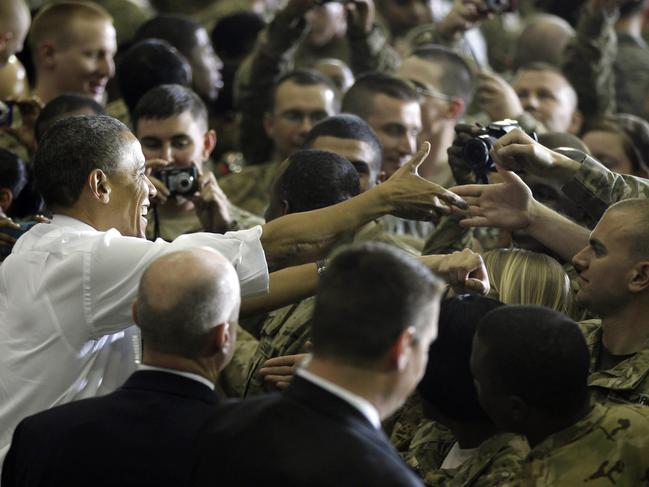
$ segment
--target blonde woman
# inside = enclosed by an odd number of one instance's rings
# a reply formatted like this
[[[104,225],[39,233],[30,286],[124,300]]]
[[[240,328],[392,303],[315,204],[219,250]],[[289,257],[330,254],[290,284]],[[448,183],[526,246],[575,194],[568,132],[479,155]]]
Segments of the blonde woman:
[[[491,290],[489,296],[506,304],[541,305],[569,315],[573,314],[573,303],[570,279],[561,265],[553,258],[547,255],[520,249],[496,249],[484,253],[484,259],[491,282]]]

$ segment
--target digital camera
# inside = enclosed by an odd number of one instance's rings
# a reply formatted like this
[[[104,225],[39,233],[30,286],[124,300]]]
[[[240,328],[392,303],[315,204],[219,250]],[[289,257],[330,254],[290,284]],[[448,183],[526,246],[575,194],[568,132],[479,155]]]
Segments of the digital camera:
[[[496,169],[495,164],[491,156],[490,152],[497,140],[511,131],[516,128],[521,128],[516,120],[505,119],[501,121],[491,123],[486,127],[481,128],[478,134],[464,145],[463,157],[469,167],[483,183],[487,181],[487,173]],[[529,133],[528,135],[537,140],[536,133]]]
[[[184,196],[194,194],[198,189],[198,169],[194,166],[184,167],[173,166],[157,170],[154,175],[163,182],[170,192],[170,196],[179,195]]]

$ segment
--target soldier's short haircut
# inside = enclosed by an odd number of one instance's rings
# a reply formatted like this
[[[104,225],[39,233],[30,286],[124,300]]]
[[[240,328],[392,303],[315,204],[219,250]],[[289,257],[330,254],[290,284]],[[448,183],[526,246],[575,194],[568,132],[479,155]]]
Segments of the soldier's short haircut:
[[[645,260],[649,259],[649,199],[645,198],[632,198],[617,202],[608,209],[606,213],[614,211],[624,211],[633,213],[634,217],[625,219],[628,223],[629,227],[633,229],[634,238],[630,239],[630,249],[633,255],[631,257],[638,260]]]
[[[590,355],[583,335],[575,322],[561,313],[540,306],[519,305],[501,307],[489,312],[479,323],[476,336],[484,350],[485,371],[502,385],[502,395],[516,395],[526,402],[529,406],[556,418],[567,417],[583,408],[588,401],[587,379],[589,371]]]
[[[318,137],[333,137],[343,139],[349,139],[358,140],[367,143],[372,149],[375,155],[375,159],[368,162],[372,165],[372,169],[378,173],[382,167],[383,161],[383,148],[377,136],[370,126],[362,119],[356,115],[343,113],[334,116],[328,117],[320,121],[311,128],[305,139],[304,146],[309,149]]]
[[[28,42],[32,52],[35,52],[37,47],[43,42],[48,41],[54,41],[58,43],[60,47],[66,47],[71,40],[69,28],[70,24],[75,20],[79,18],[85,21],[103,21],[112,22],[113,20],[110,14],[101,6],[95,3],[89,2],[65,1],[47,5],[41,9],[32,21]]]
[[[297,69],[279,76],[274,82],[274,86],[272,91],[272,95],[269,99],[269,105],[267,109],[268,112],[273,112],[276,99],[276,94],[279,87],[284,83],[289,81],[299,86],[308,86],[321,85],[329,89],[337,96],[337,89],[334,83],[327,77],[315,70],[311,69]],[[338,100],[336,100],[336,104],[338,104]]]
[[[41,139],[48,128],[57,121],[73,113],[84,109],[88,109],[98,115],[105,115],[106,112],[103,106],[88,96],[76,93],[67,93],[58,96],[49,102],[41,111],[36,121],[34,130],[37,142]]]
[[[77,202],[89,175],[94,169],[100,169],[107,173],[115,171],[125,153],[126,134],[130,133],[128,127],[116,119],[103,115],[95,116],[71,116],[58,121],[47,130],[40,143],[34,158],[34,167],[37,186],[47,206],[51,209],[71,207]]]
[[[442,74],[440,78],[440,84],[439,89],[446,95],[462,99],[467,106],[470,103],[473,95],[473,75],[471,69],[467,63],[462,57],[452,50],[443,46],[432,44],[425,44],[417,47],[412,51],[412,55],[421,59],[435,64],[440,66]]]
[[[185,112],[189,112],[194,120],[206,131],[208,127],[208,114],[207,109],[204,103],[201,99],[194,91],[187,87],[175,84],[166,84],[154,88],[145,94],[138,103],[133,113],[132,120],[136,132],[138,124],[141,119],[147,119],[160,120],[180,115]]]
[[[463,295],[443,301],[440,310],[438,336],[429,349],[427,366],[424,376],[418,386],[418,391],[423,399],[448,418],[457,421],[488,420],[487,416],[480,405],[470,369],[470,360],[473,340],[478,322],[490,311],[504,305],[498,301],[475,295]]]
[[[190,86],[192,82],[192,71],[186,59],[173,47],[165,41],[154,39],[139,42],[130,47],[122,57],[117,66],[117,80],[122,97],[131,114],[141,97],[154,87],[164,84],[179,84],[185,86]]]
[[[140,26],[137,30],[134,37],[135,42],[141,41],[147,39],[159,39],[167,42],[174,47],[187,58],[191,56],[193,48],[197,46],[197,41],[196,32],[203,27],[197,22],[185,16],[180,15],[162,14],[149,20]]]
[[[371,115],[374,110],[374,98],[380,94],[406,102],[414,102],[419,103],[420,99],[419,95],[414,84],[391,75],[379,72],[371,72],[358,77],[355,82],[345,95],[342,104],[342,111],[354,114],[366,120]]]
[[[316,294],[312,330],[315,355],[358,367],[369,367],[382,360],[399,335],[410,326],[416,327],[415,339],[431,324],[433,304],[441,293],[441,284],[423,264],[405,252],[384,244],[368,242],[346,248],[332,259],[321,277]]]
[[[313,210],[333,205],[358,195],[360,191],[358,173],[352,164],[344,158],[332,152],[320,150],[307,149],[297,151],[288,157],[288,165],[277,181],[277,189],[279,198],[288,202],[290,212],[295,213]]]

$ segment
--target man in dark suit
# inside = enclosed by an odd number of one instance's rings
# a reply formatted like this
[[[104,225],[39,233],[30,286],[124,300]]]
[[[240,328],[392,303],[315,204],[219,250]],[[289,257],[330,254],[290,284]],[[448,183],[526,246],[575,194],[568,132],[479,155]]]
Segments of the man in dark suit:
[[[297,372],[289,388],[282,395],[260,396],[235,406],[226,406],[211,421],[198,443],[197,461],[191,485],[200,486],[234,485],[241,486],[275,485],[292,486],[418,486],[422,483],[400,459],[381,430],[381,421],[397,409],[413,389],[423,374],[429,346],[436,335],[440,288],[438,282],[425,266],[401,251],[373,242],[343,250],[334,258],[321,277],[316,299],[312,329],[313,355],[309,363]]]
[[[143,274],[137,299],[133,306],[133,316],[143,335],[143,365],[117,390],[109,395],[70,403],[26,418],[16,428],[2,474],[2,486],[148,486],[183,485],[192,466],[191,446],[198,432],[217,407],[214,383],[219,372],[231,358],[236,337],[236,324],[240,303],[240,290],[237,275],[231,264],[213,249],[196,248],[168,254],[156,260]]]

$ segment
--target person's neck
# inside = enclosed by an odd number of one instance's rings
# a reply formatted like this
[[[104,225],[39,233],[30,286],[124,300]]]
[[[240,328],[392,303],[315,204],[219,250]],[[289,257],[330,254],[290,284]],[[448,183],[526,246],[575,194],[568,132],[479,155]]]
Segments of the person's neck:
[[[167,216],[171,217],[189,212],[194,212],[195,207],[192,201],[188,199],[184,198],[178,198],[172,197],[167,200],[164,204],[155,206],[161,217]]]
[[[321,357],[314,355],[312,359],[306,368],[307,371],[340,387],[366,400],[376,408],[382,421],[394,411],[393,405],[389,399],[389,394],[386,394],[387,388],[382,376],[378,371],[359,368],[351,365],[343,364]]]
[[[427,140],[431,143],[431,151],[418,170],[419,175],[424,178],[431,181],[435,181],[437,177],[447,169],[447,162],[448,158],[447,153],[448,148],[452,145],[454,137],[453,126],[447,127],[445,126]]]
[[[217,366],[213,361],[197,359],[191,359],[184,357],[150,350],[145,347],[143,354],[142,364],[151,366],[170,369],[182,372],[190,373],[198,375],[206,379],[215,384],[218,378],[219,371]]]
[[[624,308],[602,318],[602,344],[612,355],[626,355],[638,352],[642,349],[644,344],[649,337],[649,303],[644,303],[642,299],[637,299],[635,303],[631,303]],[[644,301],[648,299],[645,297]]]
[[[44,104],[46,104],[61,94],[53,82],[51,82],[41,76],[37,77],[36,85],[34,89],[34,95],[38,97],[42,102]]]
[[[101,231],[100,225],[93,216],[91,212],[87,211],[84,205],[75,205],[74,207],[64,208],[58,207],[52,208],[52,214],[57,215],[66,216],[80,221],[94,228],[99,231]]]
[[[458,442],[461,449],[471,449],[478,448],[482,443],[498,433],[497,427],[489,421],[485,420],[462,421],[461,422],[449,421],[445,422],[451,430]]]
[[[587,399],[575,413],[566,418],[554,418],[544,415],[533,422],[533,427],[529,431],[525,432],[525,436],[531,449],[538,445],[549,437],[566,429],[574,425],[578,422],[586,417],[591,412],[591,405]]]
[[[634,37],[635,38],[642,38],[642,26],[643,20],[642,15],[633,15],[628,17],[619,19],[616,25],[616,31],[619,33],[625,33]]]

